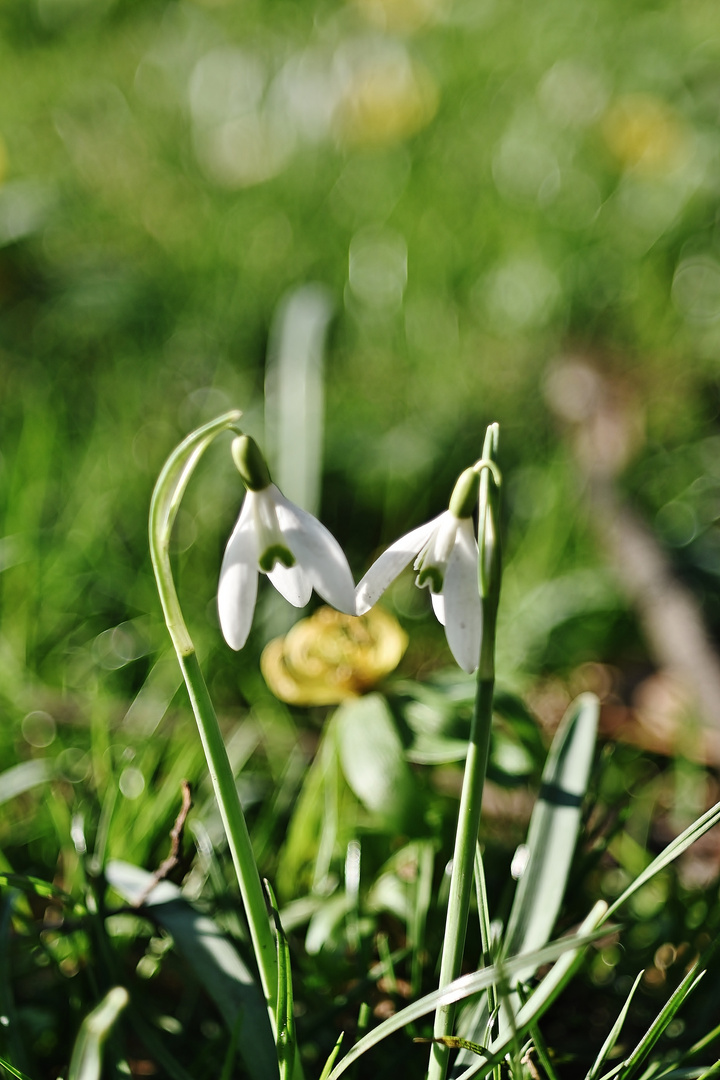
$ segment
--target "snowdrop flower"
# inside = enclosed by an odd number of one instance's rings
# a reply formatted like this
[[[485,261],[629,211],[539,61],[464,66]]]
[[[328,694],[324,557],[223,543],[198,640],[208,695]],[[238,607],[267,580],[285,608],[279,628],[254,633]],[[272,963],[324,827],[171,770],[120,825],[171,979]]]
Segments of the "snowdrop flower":
[[[381,595],[414,557],[417,574],[416,585],[429,588],[435,615],[445,628],[448,644],[457,663],[467,672],[473,672],[478,667],[482,625],[482,611],[478,582],[478,548],[472,517],[478,496],[480,465],[464,470],[456,484],[447,511],[404,536],[388,548],[374,563],[356,587],[356,614],[361,615],[372,607]]]
[[[267,466],[256,444],[250,437],[243,435],[234,440],[232,450],[234,459],[247,490],[239,518],[227,545],[221,568],[218,592],[218,610],[221,629],[229,646],[237,651],[243,647],[250,632],[257,595],[258,572],[265,573],[282,596],[297,608],[308,604],[313,589],[331,605],[348,614],[355,614],[354,581],[345,556],[336,540],[317,519],[285,498],[271,481]]]

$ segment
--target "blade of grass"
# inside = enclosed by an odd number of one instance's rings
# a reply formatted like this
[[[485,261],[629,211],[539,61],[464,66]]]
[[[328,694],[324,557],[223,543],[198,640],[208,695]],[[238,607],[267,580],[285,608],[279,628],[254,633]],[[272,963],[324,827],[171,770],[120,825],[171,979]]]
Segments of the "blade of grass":
[[[24,1073],[17,1069],[3,1058],[0,1058],[0,1067],[17,1080],[30,1080],[30,1078]]]
[[[320,1076],[319,1080],[328,1080],[335,1062],[339,1053],[344,1036],[344,1032],[342,1032],[339,1037],[327,1060]]]
[[[571,952],[575,953],[607,933],[606,929],[602,931],[591,930],[556,941],[533,953],[520,958],[511,958],[503,963],[461,977],[443,988],[429,994],[389,1018],[357,1042],[333,1070],[327,1080],[336,1080],[356,1060],[383,1040],[412,1022],[432,1012],[440,1005],[447,1003],[455,1003],[470,995],[486,990],[488,986],[513,976],[524,965],[532,966],[534,970]],[[593,916],[598,919],[598,912],[594,908]],[[603,904],[596,906],[604,912],[605,908]],[[588,926],[589,918],[582,926]]]
[[[527,837],[528,861],[519,881],[508,921],[503,949],[503,956],[515,956],[542,946],[549,938],[561,906],[577,840],[582,804],[589,780],[595,745],[600,703],[595,695],[583,694],[574,701],[566,712],[553,740],[544,769],[540,794],[533,811]],[[486,1027],[488,1011],[484,1000],[475,1004],[469,1017],[463,1019],[462,1033],[474,1041],[481,1040]],[[473,1062],[468,1052],[460,1051],[453,1066],[454,1077]],[[523,981],[528,975],[521,971],[517,981]]]
[[[644,972],[642,970],[636,978],[621,1010],[598,1054],[591,1068],[586,1075],[586,1080],[596,1080],[602,1065],[613,1049],[616,1043],[630,1007],[633,998]]]
[[[628,1080],[646,1057],[656,1043],[686,999],[701,980],[705,972],[697,973],[697,965],[694,965],[673,993],[668,1001],[633,1050],[623,1061],[619,1066],[603,1076],[602,1080],[609,1080],[610,1077],[617,1076],[622,1080]]]
[[[82,1023],[73,1048],[68,1073],[68,1080],[100,1080],[102,1069],[102,1053],[104,1044],[119,1015],[129,1002],[129,996],[125,988],[117,986],[111,989],[96,1008],[86,1016]]]
[[[294,1015],[292,976],[289,945],[280,920],[275,895],[269,882],[265,879],[264,884],[268,895],[275,926],[277,946],[278,978],[278,988],[276,1014],[277,1050],[277,1058],[280,1075],[280,1080],[292,1080],[293,1068],[297,1050],[297,1044]]]
[[[580,946],[562,955],[538,985],[504,1032],[490,1046],[488,1060],[472,1064],[458,1080],[466,1080],[477,1075],[485,1076],[503,1060],[509,1048],[537,1022],[575,975],[584,960],[584,947]],[[586,942],[597,939],[599,925],[604,921],[606,905],[602,900],[596,904],[581,925],[575,940],[582,935],[590,935]],[[506,974],[512,965],[521,966],[523,957],[506,960],[500,967]]]
[[[0,804],[4,803],[19,795],[23,794],[32,788],[48,782],[52,777],[53,773],[52,764],[48,759],[39,758],[25,761],[10,767],[0,774]]]
[[[685,851],[697,840],[712,828],[720,823],[720,801],[695,821],[677,837],[653,860],[609,907],[605,917],[607,920],[644,885]]]

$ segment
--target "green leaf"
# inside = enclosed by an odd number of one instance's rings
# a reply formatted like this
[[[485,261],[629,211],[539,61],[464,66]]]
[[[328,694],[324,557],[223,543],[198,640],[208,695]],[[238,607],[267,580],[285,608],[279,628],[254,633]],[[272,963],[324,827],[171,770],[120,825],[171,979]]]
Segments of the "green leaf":
[[[46,759],[32,759],[13,766],[0,774],[0,805],[28,791],[49,781],[53,775],[52,762]]]
[[[143,910],[172,936],[176,948],[196,973],[197,977],[217,1006],[231,1033],[242,1015],[238,1049],[247,1070],[254,1080],[277,1080],[278,1070],[274,1042],[264,999],[251,974],[232,944],[210,917],[199,913],[184,899],[180,890],[169,881],[162,881],[153,888],[144,902]],[[140,899],[153,879],[148,872],[124,862],[111,861],[106,868],[107,881],[128,902],[133,903]]]
[[[100,1080],[102,1069],[102,1052],[104,1043],[121,1012],[129,1003],[129,995],[124,987],[117,986],[111,989],[96,1008],[84,1018],[74,1045],[68,1072],[68,1080]]]
[[[363,805],[372,813],[378,816],[388,829],[406,829],[410,827],[417,807],[416,791],[414,778],[405,758],[405,752],[392,715],[385,699],[380,694],[370,694],[340,706],[335,716],[339,755],[344,774],[350,787]]]
[[[599,702],[593,694],[582,694],[568,709],[556,733],[544,768],[541,789],[530,822],[527,841],[527,861],[519,882],[508,921],[503,948],[506,957],[519,955],[540,947],[548,941],[561,906],[576,844],[583,800],[589,780],[596,738]],[[484,1036],[487,1019],[486,1002],[481,1000],[473,1008],[469,1017],[463,1018],[461,1032],[473,1041],[481,1041]],[[470,1054],[460,1051],[454,1069],[454,1074],[471,1063]],[[526,979],[530,973],[520,970],[518,981]]]
[[[589,780],[595,745],[600,703],[594,694],[583,694],[570,706],[555,735],[543,774],[541,790],[532,815],[527,838],[527,863],[520,878],[505,933],[504,954],[513,956],[541,946],[549,939],[563,899],[577,839],[583,801]]]

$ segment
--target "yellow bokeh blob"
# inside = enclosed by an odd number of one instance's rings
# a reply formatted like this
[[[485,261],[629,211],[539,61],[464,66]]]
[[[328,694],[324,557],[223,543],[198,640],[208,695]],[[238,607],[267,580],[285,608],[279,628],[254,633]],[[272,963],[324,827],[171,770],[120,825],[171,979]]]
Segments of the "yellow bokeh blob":
[[[436,20],[445,4],[443,0],[355,0],[356,5],[367,20],[374,25],[384,30],[409,32],[416,30],[425,25]]]
[[[633,168],[648,174],[658,174],[666,172],[680,164],[687,155],[689,142],[686,130],[679,116],[667,103],[656,97],[644,94],[627,95],[616,100],[606,113],[602,123],[603,134],[607,145],[613,155],[627,168]]]
[[[6,177],[8,165],[8,155],[6,145],[1,134],[0,136],[0,184],[3,183]]]
[[[337,113],[338,133],[343,141],[353,145],[379,145],[391,143],[413,135],[428,125],[435,115],[438,105],[438,91],[435,81],[425,68],[406,57],[378,56],[369,59],[354,72],[347,85]]]
[[[291,704],[304,705],[323,705],[334,704],[366,692],[397,666],[407,646],[407,636],[393,616],[377,606],[363,616],[355,617],[340,613],[329,607],[322,607],[309,618],[301,620],[284,636],[271,641],[263,651],[260,662],[263,675],[269,687],[278,698]]]

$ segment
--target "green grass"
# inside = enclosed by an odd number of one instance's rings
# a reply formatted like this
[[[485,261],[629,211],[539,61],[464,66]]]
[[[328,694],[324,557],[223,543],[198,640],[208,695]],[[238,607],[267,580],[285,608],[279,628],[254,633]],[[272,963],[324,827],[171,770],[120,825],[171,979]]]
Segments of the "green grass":
[[[113,3],[7,0],[0,11],[0,267],[0,868],[9,874],[0,894],[0,1059],[33,1080],[67,1075],[80,1026],[115,984],[132,997],[105,1044],[106,1073],[206,1077],[243,1075],[245,1057],[233,1053],[228,1020],[168,929],[108,889],[100,871],[110,858],[153,872],[167,855],[185,778],[195,792],[176,877],[185,897],[219,926],[238,957],[253,965],[204,761],[155,594],[145,532],[151,490],[166,455],[195,426],[235,406],[262,443],[264,366],[270,332],[286,291],[316,281],[328,287],[335,309],[325,352],[326,400],[322,518],[345,546],[357,579],[379,548],[441,509],[457,473],[478,457],[485,423],[500,420],[507,566],[500,612],[496,712],[489,777],[497,799],[481,830],[491,913],[506,921],[513,901],[508,869],[545,762],[548,717],[557,720],[596,662],[613,682],[610,704],[627,704],[654,661],[597,548],[565,441],[542,396],[549,367],[561,355],[589,356],[628,405],[640,435],[620,488],[648,519],[718,633],[718,283],[716,166],[719,16],[712,2],[641,4],[461,0],[438,7],[425,25],[377,27],[361,4]],[[298,1033],[308,1078],[319,1075],[342,1029],[346,1051],[363,1028],[435,987],[460,772],[458,750],[469,731],[474,687],[450,665],[444,639],[405,579],[388,596],[412,642],[399,670],[384,686],[407,804],[372,811],[347,777],[328,708],[294,709],[275,700],[257,672],[260,651],[285,618],[263,595],[249,646],[237,657],[222,646],[213,609],[219,563],[243,493],[227,456],[218,446],[204,460],[178,519],[173,557],[181,595],[235,767],[261,871],[275,883],[292,958]],[[717,859],[709,838],[625,908],[623,938],[594,949],[576,986],[582,1025],[560,998],[541,1023],[558,1077],[578,1076],[605,1040],[640,968],[648,968],[619,1039],[628,1054],[717,930]],[[576,926],[598,896],[611,900],[709,800],[715,765],[602,742],[557,928]],[[238,100],[259,85],[260,119],[295,116],[294,148],[267,180],[232,186],[203,157],[201,63],[211,50],[233,50],[247,81],[216,102],[218,122],[243,116]],[[321,120],[339,74],[382,47],[398,49],[435,88],[438,109],[425,126],[385,138]],[[707,974],[654,1050],[667,1068],[713,1027],[713,957]],[[357,1076],[423,1075],[428,1053],[410,1039],[432,1029],[422,1021],[358,1064]],[[284,99],[278,75],[301,58],[324,84],[304,105],[299,81]],[[361,887],[349,901],[344,889],[348,844],[361,848]],[[480,927],[471,920],[466,957],[482,953]],[[696,1059],[706,1068],[718,1055],[714,1043]]]

